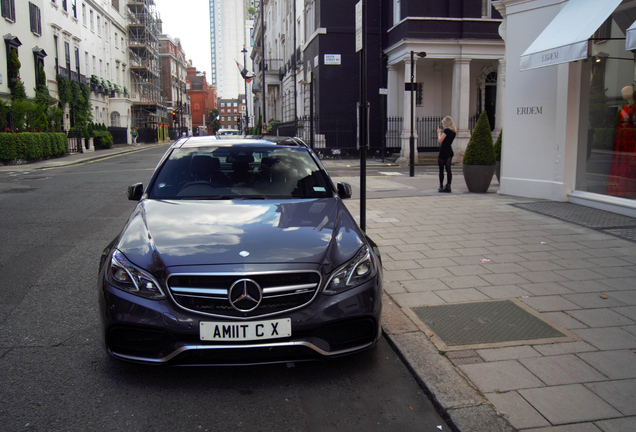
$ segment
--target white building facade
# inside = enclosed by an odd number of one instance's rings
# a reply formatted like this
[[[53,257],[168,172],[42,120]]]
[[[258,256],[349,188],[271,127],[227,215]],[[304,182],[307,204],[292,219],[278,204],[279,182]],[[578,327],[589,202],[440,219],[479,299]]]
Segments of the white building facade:
[[[244,30],[245,26],[247,2],[243,0],[210,0],[210,22],[212,70],[211,83],[216,87],[219,97],[226,98],[234,98],[244,91],[244,83],[236,64],[237,61],[242,62],[243,55],[241,51],[245,42]]]
[[[43,0],[9,0],[2,2],[1,9],[0,27],[3,38],[4,46],[1,50],[0,61],[0,98],[7,103],[11,101],[9,61],[9,54],[12,48],[16,49],[21,66],[19,70],[19,75],[24,85],[26,93],[28,99],[32,99],[35,95],[34,89],[36,85],[38,63],[49,64],[53,61],[49,49],[45,42],[43,18],[45,4],[50,2]]]
[[[504,18],[500,31],[506,42],[502,156],[500,193],[559,201],[569,201],[636,217],[636,157],[634,87],[636,73],[634,52],[636,40],[632,39],[635,30],[636,2],[620,0],[502,0],[493,4]]]

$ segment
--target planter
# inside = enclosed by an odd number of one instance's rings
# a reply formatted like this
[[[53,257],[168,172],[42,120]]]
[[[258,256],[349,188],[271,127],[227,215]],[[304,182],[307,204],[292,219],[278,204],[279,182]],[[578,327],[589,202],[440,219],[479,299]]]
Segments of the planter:
[[[495,174],[497,178],[499,185],[500,183],[500,171],[501,163],[500,161],[496,161],[495,170]]]
[[[475,193],[486,193],[491,183],[495,171],[496,165],[463,165],[463,174],[468,190]]]

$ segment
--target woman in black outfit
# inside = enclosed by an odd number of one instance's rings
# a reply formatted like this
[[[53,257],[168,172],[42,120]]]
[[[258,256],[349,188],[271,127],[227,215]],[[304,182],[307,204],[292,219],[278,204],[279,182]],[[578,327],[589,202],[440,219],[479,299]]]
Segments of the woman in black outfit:
[[[455,124],[450,116],[446,116],[442,121],[443,130],[439,127],[437,128],[438,140],[440,147],[438,159],[440,187],[439,187],[438,192],[444,192],[451,193],[451,188],[452,175],[451,170],[451,162],[454,155],[451,145],[456,135],[457,131]],[[447,178],[447,184],[443,187],[444,179],[444,170],[446,170]]]

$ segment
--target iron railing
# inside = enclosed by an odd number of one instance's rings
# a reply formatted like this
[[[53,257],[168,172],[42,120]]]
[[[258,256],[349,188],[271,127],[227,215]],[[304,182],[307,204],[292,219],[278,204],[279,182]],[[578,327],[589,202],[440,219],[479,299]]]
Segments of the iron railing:
[[[304,116],[284,123],[273,125],[269,133],[273,135],[299,137],[309,144],[311,140],[309,129],[313,128],[313,149],[355,149],[357,145],[358,127],[356,119],[342,119],[314,117]],[[405,129],[404,119],[400,117],[388,117],[384,126],[378,122],[371,122],[369,134],[371,154],[384,155],[395,153],[402,147],[403,133],[409,133],[409,129]],[[440,148],[437,139],[437,129],[444,117],[438,116],[414,118],[414,127],[417,136],[416,145],[419,152],[435,152]],[[469,127],[471,131],[474,129],[478,115],[469,118]]]

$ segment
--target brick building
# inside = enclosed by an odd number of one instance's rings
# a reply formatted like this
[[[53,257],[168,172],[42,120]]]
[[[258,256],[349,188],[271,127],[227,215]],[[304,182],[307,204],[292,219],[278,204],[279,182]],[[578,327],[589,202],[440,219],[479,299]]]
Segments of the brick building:
[[[207,127],[209,112],[216,107],[216,89],[208,84],[205,72],[197,71],[195,67],[190,64],[187,68],[186,84],[187,86],[187,94],[190,98],[190,105],[192,117],[192,126],[193,132],[198,130],[199,126]]]

